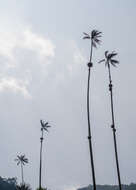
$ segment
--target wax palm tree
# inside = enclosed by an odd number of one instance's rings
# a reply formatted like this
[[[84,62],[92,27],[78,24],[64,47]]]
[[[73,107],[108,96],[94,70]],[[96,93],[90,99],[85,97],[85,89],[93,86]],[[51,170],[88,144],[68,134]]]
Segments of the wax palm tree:
[[[111,65],[115,67],[116,67],[117,64],[119,64],[119,61],[113,58],[118,55],[117,54],[116,52],[109,53],[108,51],[105,51],[105,59],[101,60],[99,63],[103,62],[106,64],[104,65],[108,67],[109,81],[109,89],[110,93],[111,105],[111,111],[112,119],[112,123],[111,127],[113,132],[114,145],[115,153],[116,162],[117,170],[118,179],[119,187],[120,190],[122,189],[121,184],[120,171],[119,167],[118,154],[117,149],[116,134],[115,122],[114,115],[113,100],[113,93],[112,89],[113,85],[112,84],[111,69]]]
[[[23,171],[23,166],[28,163],[28,159],[26,158],[24,154],[23,155],[19,155],[21,156],[17,155],[17,158],[14,160],[18,163],[16,164],[21,166],[21,174],[22,180],[22,184],[24,184],[24,180]]]
[[[16,186],[16,190],[31,190],[31,189],[30,185],[24,183]]]
[[[83,39],[89,39],[91,42],[91,46],[90,57],[88,65],[88,76],[87,91],[87,111],[88,127],[88,134],[89,146],[90,152],[91,168],[92,172],[93,186],[94,190],[96,190],[96,186],[95,173],[94,167],[93,154],[92,146],[91,137],[91,133],[90,118],[90,110],[89,103],[90,105],[89,98],[90,93],[89,95],[90,83],[90,71],[93,65],[92,61],[93,47],[96,48],[100,43],[101,42],[99,38],[100,38],[102,33],[96,30],[93,30],[90,35],[86,33],[84,33],[84,35]]]
[[[42,165],[42,151],[43,137],[44,131],[48,132],[48,128],[51,127],[48,123],[49,122],[44,123],[44,121],[40,120],[41,126],[41,131],[42,135],[41,133],[40,144],[41,142],[40,149],[40,162],[39,175],[39,190],[41,190],[42,189],[41,184],[41,179]]]

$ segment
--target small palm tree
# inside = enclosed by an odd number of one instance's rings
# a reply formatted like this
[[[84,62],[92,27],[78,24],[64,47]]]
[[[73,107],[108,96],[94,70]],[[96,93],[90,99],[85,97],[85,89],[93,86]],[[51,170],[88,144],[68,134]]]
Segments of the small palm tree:
[[[35,190],[47,190],[47,188],[40,188],[42,189],[38,188]]]
[[[42,132],[40,140],[41,145],[40,148],[40,163],[39,176],[39,189],[42,190],[41,184],[41,180],[42,166],[42,146],[44,137],[43,139],[43,137],[44,131],[48,132],[48,128],[51,127],[48,122],[45,123],[44,121],[40,120],[41,126],[41,132]]]
[[[18,163],[16,164],[21,166],[21,172],[22,180],[22,184],[24,184],[24,180],[23,171],[23,166],[28,163],[28,159],[24,156],[26,155],[19,155],[21,156],[17,155],[17,158],[14,160]]]
[[[119,167],[118,154],[117,149],[116,134],[115,122],[114,115],[113,100],[113,92],[112,87],[113,87],[112,83],[111,70],[111,65],[115,67],[116,67],[117,64],[119,64],[119,61],[113,58],[118,55],[117,54],[116,52],[109,53],[108,51],[105,51],[105,59],[101,60],[99,63],[103,62],[106,64],[104,65],[108,67],[109,81],[109,88],[111,99],[111,111],[112,119],[112,123],[111,127],[113,131],[114,146],[115,152],[116,163],[117,169],[118,181],[119,185],[119,189],[122,190],[121,184],[120,171]]]
[[[84,33],[84,35],[83,39],[89,39],[91,41],[91,45],[90,58],[88,65],[88,76],[87,91],[87,110],[88,126],[88,134],[89,146],[90,152],[91,166],[92,172],[93,186],[94,190],[96,190],[96,186],[95,173],[94,167],[93,154],[92,146],[91,137],[91,133],[90,118],[90,109],[89,104],[90,106],[89,98],[90,94],[89,96],[90,82],[90,71],[93,65],[92,61],[93,47],[96,48],[100,43],[101,42],[99,38],[100,38],[102,33],[96,30],[93,30],[90,35],[86,33]]]
[[[30,185],[24,183],[16,186],[16,190],[31,190],[31,189]]]

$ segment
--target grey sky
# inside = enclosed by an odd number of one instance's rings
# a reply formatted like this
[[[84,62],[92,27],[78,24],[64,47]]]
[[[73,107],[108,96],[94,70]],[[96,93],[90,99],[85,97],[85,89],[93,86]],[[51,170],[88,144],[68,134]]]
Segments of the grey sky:
[[[0,175],[4,177],[10,177],[17,176],[20,182],[20,168],[16,166],[14,159],[18,153],[25,153],[29,160],[30,164],[25,167],[25,180],[34,188],[38,187],[39,161],[39,151],[40,125],[39,120],[42,119],[49,121],[52,126],[49,133],[44,139],[43,185],[51,189],[73,190],[77,187],[87,185],[92,182],[90,167],[87,137],[86,96],[87,69],[86,64],[89,57],[89,41],[82,41],[83,32],[88,32],[93,29],[97,29],[103,32],[102,45],[95,51],[93,59],[94,64],[91,83],[91,111],[93,142],[97,184],[117,184],[115,163],[111,125],[107,70],[103,66],[96,63],[103,58],[104,51],[108,49],[110,51],[114,50],[119,53],[118,57],[120,64],[118,68],[113,68],[114,98],[119,153],[119,157],[122,183],[136,182],[136,170],[135,166],[136,156],[135,150],[136,142],[135,116],[136,108],[136,91],[135,87],[136,77],[135,73],[136,67],[135,62],[136,58],[135,43],[136,26],[135,22],[136,14],[136,4],[135,0],[97,0],[93,1],[89,0],[42,0],[38,1],[34,0],[29,0],[16,1],[5,0],[1,2],[0,11],[0,77],[0,119],[1,123],[0,132],[0,148],[2,152],[0,159]]]

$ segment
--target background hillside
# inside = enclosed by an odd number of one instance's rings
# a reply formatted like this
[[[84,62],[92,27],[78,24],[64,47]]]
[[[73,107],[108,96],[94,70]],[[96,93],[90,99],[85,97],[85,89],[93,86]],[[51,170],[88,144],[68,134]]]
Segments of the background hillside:
[[[116,185],[97,185],[97,190],[118,190],[118,186]],[[136,190],[136,184],[132,183],[129,185],[122,185],[122,189],[125,190]],[[93,186],[91,185],[87,186],[89,187],[85,187],[77,189],[78,190],[93,190]]]
[[[17,178],[8,178],[8,179],[0,177],[0,190],[13,190],[17,189],[15,188],[17,183]],[[97,185],[97,190],[118,190],[118,186],[114,185]],[[136,190],[136,184],[132,183],[129,185],[122,185],[123,188],[121,189],[126,190]],[[78,190],[93,190],[93,186],[91,185],[89,185],[89,186],[81,188],[76,189]]]

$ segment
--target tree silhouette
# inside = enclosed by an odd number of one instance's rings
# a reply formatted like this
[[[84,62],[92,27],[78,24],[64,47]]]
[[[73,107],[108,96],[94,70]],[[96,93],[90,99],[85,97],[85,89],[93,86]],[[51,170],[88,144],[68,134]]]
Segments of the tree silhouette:
[[[113,58],[118,54],[115,52],[110,53],[107,51],[105,51],[105,59],[101,60],[99,63],[103,62],[106,64],[104,65],[108,67],[109,81],[109,89],[110,93],[111,105],[111,111],[112,119],[112,123],[111,127],[113,132],[114,145],[115,153],[116,162],[117,172],[118,177],[119,189],[122,190],[121,184],[120,171],[119,167],[118,154],[117,149],[116,134],[115,122],[114,115],[113,97],[113,92],[112,87],[113,89],[111,74],[111,67],[110,67],[111,65],[115,67],[116,67],[117,64],[119,64],[119,61]]]
[[[30,185],[24,183],[20,185],[18,185],[16,186],[16,190],[31,190],[31,189]]]
[[[91,168],[92,172],[93,186],[94,190],[96,190],[96,187],[95,172],[94,166],[93,155],[92,145],[91,136],[92,138],[91,134],[90,117],[90,101],[89,99],[90,93],[89,94],[90,89],[90,71],[93,65],[92,61],[93,47],[96,48],[100,43],[101,42],[99,38],[100,38],[102,33],[96,30],[92,30],[91,34],[90,35],[86,33],[83,33],[84,35],[83,39],[89,39],[91,41],[91,45],[90,58],[88,65],[88,74],[87,91],[87,111],[88,127],[88,136],[89,146],[90,152]]]
[[[14,160],[18,163],[16,164],[21,166],[21,172],[22,180],[22,184],[24,184],[24,180],[23,171],[23,167],[27,162],[28,164],[28,159],[24,156],[26,155],[19,155],[21,156],[17,155],[17,158]]]
[[[44,121],[40,120],[41,126],[41,131],[42,135],[41,133],[40,144],[41,142],[40,149],[40,162],[39,175],[39,190],[42,190],[41,184],[41,180],[42,166],[42,150],[43,140],[44,138],[43,137],[44,131],[48,132],[48,128],[52,126],[49,126],[47,121],[45,124]]]

